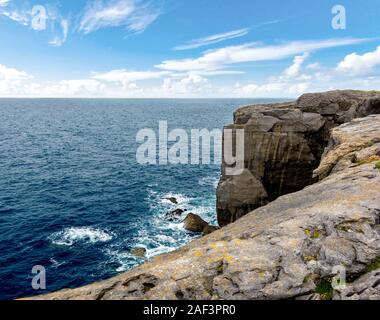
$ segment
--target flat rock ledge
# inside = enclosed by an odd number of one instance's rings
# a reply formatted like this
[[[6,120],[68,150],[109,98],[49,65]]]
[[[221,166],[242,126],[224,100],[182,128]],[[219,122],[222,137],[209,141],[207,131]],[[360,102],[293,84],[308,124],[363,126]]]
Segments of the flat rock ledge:
[[[207,236],[192,242],[177,251],[159,256],[140,266],[110,279],[80,288],[63,290],[32,299],[80,300],[147,299],[263,299],[380,299],[380,271],[376,271],[380,264],[380,166],[375,157],[379,155],[380,131],[380,115],[373,115],[351,121],[332,130],[329,145],[318,168],[313,173],[323,179],[297,192],[281,196],[272,202],[243,216],[238,220]],[[344,270],[348,284],[338,290],[326,289],[336,274],[336,267]]]

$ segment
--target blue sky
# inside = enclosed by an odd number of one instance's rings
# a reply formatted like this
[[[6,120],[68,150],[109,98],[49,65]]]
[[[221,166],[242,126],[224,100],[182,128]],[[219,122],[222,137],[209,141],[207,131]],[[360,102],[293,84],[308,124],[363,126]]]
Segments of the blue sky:
[[[162,97],[184,98],[199,97],[296,97],[305,92],[335,89],[380,89],[380,6],[378,0],[318,0],[268,0],[264,1],[248,0],[68,0],[0,0],[0,97],[128,97],[139,98]],[[332,26],[332,22],[339,14],[338,28]],[[340,5],[339,10],[333,13],[333,7]]]

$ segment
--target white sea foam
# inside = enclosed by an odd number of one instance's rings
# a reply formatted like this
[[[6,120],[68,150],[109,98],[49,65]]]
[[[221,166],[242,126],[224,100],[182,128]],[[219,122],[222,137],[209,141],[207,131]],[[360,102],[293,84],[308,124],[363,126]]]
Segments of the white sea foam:
[[[133,256],[127,248],[141,247],[146,249],[146,254],[145,259],[150,259],[155,256],[173,251],[185,245],[192,240],[198,238],[199,234],[190,233],[184,229],[183,219],[187,216],[185,212],[181,218],[171,220],[167,219],[167,213],[176,208],[182,208],[199,215],[208,222],[214,223],[215,209],[214,211],[215,198],[205,199],[201,196],[196,198],[184,194],[173,192],[159,192],[150,186],[147,190],[147,196],[146,200],[150,205],[150,211],[145,222],[141,226],[137,226],[137,232],[134,238],[106,249],[106,253],[111,260],[120,264],[115,271],[120,272],[125,271],[142,263],[143,259]],[[210,186],[215,186],[218,180],[212,176],[199,183],[204,183]],[[178,204],[173,204],[168,198],[176,198]]]
[[[184,229],[182,221],[177,221],[179,222],[168,222],[164,225],[159,225],[158,224],[157,229],[162,230],[171,230],[172,232],[179,231],[184,231]]]
[[[53,244],[67,246],[71,246],[79,242],[86,242],[91,243],[106,242],[112,240],[112,234],[107,232],[103,230],[90,227],[71,227],[59,232],[55,233],[50,236],[50,240],[51,240]]]
[[[167,246],[162,245],[151,249],[148,249],[146,255],[147,258],[150,259],[158,255],[159,255],[173,251],[178,248],[175,247]]]
[[[155,239],[160,242],[164,242],[174,244],[178,241],[177,240],[170,236],[165,235],[161,234],[155,236]]]
[[[183,205],[189,203],[194,198],[187,197],[181,194],[171,193],[166,193],[168,194],[162,195],[160,202],[163,204],[179,205]],[[174,198],[177,200],[178,204],[174,204],[167,198]]]
[[[148,260],[156,256],[173,251],[183,246],[193,239],[195,239],[193,235],[186,233],[181,222],[175,223],[167,223],[164,220],[160,225],[159,221],[157,217],[151,226],[152,229],[147,230],[142,228],[138,233],[134,241],[126,246],[131,248],[138,247],[145,248],[146,252],[145,259]],[[105,249],[107,254],[110,256],[111,260],[121,264],[115,271],[120,272],[125,271],[142,263],[145,260],[138,257],[133,256],[128,249],[125,249],[126,245],[123,245],[118,248],[116,247]]]

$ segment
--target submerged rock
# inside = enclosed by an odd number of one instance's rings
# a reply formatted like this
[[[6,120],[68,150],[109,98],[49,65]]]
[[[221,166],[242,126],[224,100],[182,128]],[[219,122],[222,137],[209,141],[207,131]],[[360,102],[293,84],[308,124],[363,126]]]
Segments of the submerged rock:
[[[173,204],[178,204],[178,200],[174,197],[166,197],[168,198],[164,198],[164,200],[167,200]]]
[[[145,248],[141,247],[137,247],[132,249],[131,249],[130,253],[135,256],[140,258],[144,258],[146,254],[146,252],[147,252]]]
[[[203,231],[208,225],[209,224],[205,221],[199,216],[195,214],[191,213],[189,213],[185,219],[184,222],[184,228],[189,231],[194,232],[203,232]]]
[[[176,217],[180,217],[183,213],[187,211],[187,209],[183,209],[177,208],[179,209],[176,209],[167,213],[166,215],[169,216],[174,217],[172,216]]]

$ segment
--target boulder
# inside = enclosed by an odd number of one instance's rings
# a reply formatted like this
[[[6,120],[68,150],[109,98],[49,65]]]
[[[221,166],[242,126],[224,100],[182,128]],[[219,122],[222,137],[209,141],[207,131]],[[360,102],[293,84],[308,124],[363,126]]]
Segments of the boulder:
[[[144,258],[146,254],[146,249],[142,247],[137,247],[132,249],[131,248],[130,253],[133,255],[140,258]]]
[[[241,175],[225,177],[225,179],[220,180],[218,187],[217,199],[218,207],[218,222],[221,227],[236,220],[248,212],[268,203],[268,195],[261,181],[254,176],[247,168]]]
[[[208,223],[205,221],[199,216],[195,214],[191,213],[189,213],[185,219],[184,222],[184,228],[189,231],[194,232],[203,232],[204,228],[208,226]]]
[[[275,124],[279,122],[279,119],[276,118],[271,116],[264,116],[260,114],[257,114],[259,115],[255,118],[252,117],[247,123],[252,131],[265,132],[267,132],[271,130]]]
[[[187,209],[183,209],[177,208],[179,209],[176,209],[167,213],[166,215],[172,217],[180,217],[183,213],[187,211]]]
[[[168,198],[164,198],[164,200],[167,200],[173,204],[178,204],[178,200],[174,197],[166,197]]]
[[[216,226],[208,225],[203,229],[202,234],[204,236],[208,235],[214,232],[215,231],[219,230],[220,228]]]

